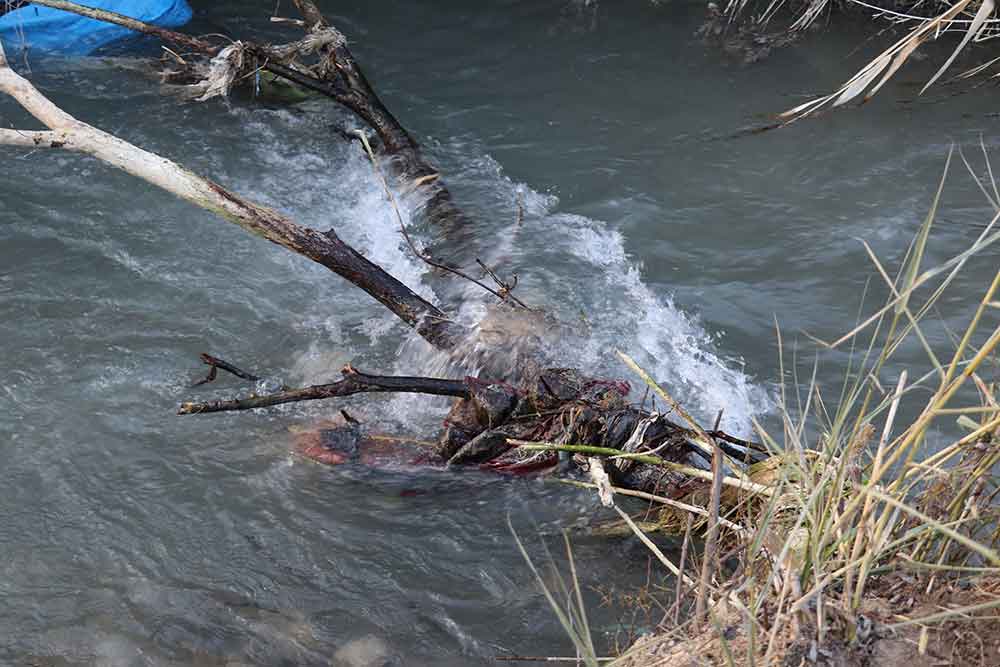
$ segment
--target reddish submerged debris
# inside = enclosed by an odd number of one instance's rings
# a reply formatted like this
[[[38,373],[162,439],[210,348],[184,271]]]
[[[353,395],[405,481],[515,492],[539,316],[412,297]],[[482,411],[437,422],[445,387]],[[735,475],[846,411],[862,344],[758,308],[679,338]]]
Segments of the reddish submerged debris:
[[[469,398],[457,398],[445,420],[443,430],[433,447],[416,447],[413,441],[371,433],[361,424],[342,421],[323,422],[296,437],[296,449],[309,458],[327,464],[357,463],[376,466],[423,465],[450,466],[467,465],[494,472],[519,475],[586,469],[586,458],[549,451],[529,451],[512,446],[511,440],[543,441],[548,443],[601,446],[633,453],[656,450],[657,455],[667,460],[698,464],[697,449],[690,444],[694,433],[657,414],[628,403],[630,388],[626,381],[591,378],[574,369],[550,368],[527,374],[519,386],[472,377],[464,379]],[[679,498],[700,487],[704,483],[663,467],[619,458],[607,466],[613,484]]]

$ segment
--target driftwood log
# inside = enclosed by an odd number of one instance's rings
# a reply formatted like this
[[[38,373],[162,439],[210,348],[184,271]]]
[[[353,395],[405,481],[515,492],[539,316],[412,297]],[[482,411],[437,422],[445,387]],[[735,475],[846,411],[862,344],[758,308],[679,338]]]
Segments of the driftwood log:
[[[609,504],[610,482],[620,487],[678,498],[711,481],[762,492],[740,474],[744,464],[762,458],[760,447],[716,430],[704,430],[650,378],[643,377],[685,426],[629,400],[630,384],[617,379],[595,378],[578,369],[546,368],[541,359],[529,356],[501,381],[488,371],[461,379],[376,376],[346,367],[337,382],[234,399],[182,404],[179,414],[202,414],[263,408],[285,403],[336,398],[366,392],[415,392],[456,398],[434,447],[420,461],[448,465],[476,465],[501,472],[522,473],[552,469],[588,471]],[[0,129],[0,145],[83,152],[168,191],[255,234],[321,264],[372,296],[434,347],[463,359],[463,348],[483,343],[469,330],[340,239],[333,228],[323,231],[296,223],[281,213],[253,202],[165,158],[152,154],[67,114],[10,67],[0,43],[0,91],[16,99],[46,130]],[[294,0],[307,36],[285,45],[259,45],[244,41],[219,42],[150,26],[119,15],[59,0],[34,0],[39,4],[111,22],[154,36],[183,51],[187,72],[202,77],[195,86],[201,100],[223,95],[260,68],[327,96],[354,113],[377,137],[376,148],[398,181],[424,194],[423,214],[457,235],[466,218],[416,142],[379,99],[352,54],[343,35],[328,23],[310,0]],[[335,425],[318,427],[307,454],[332,464],[352,460],[373,437],[351,418]],[[219,369],[254,382],[258,377],[214,356],[202,355],[211,370],[204,382],[214,380]],[[512,286],[495,277],[500,308],[514,310],[524,305],[509,296]],[[509,350],[500,342],[494,351],[501,356]],[[439,269],[442,265],[418,253],[420,257]]]
[[[319,424],[303,438],[302,453],[327,464],[366,459],[371,450],[395,460],[444,465],[476,465],[486,470],[512,474],[526,474],[570,469],[569,460],[586,469],[597,455],[613,457],[606,471],[614,485],[677,499],[706,486],[706,469],[714,443],[735,462],[748,464],[763,459],[762,447],[718,430],[682,427],[663,415],[628,402],[631,387],[626,381],[589,378],[575,369],[553,368],[530,370],[518,385],[469,376],[463,380],[369,375],[347,365],[336,382],[239,399],[182,404],[178,414],[186,415],[258,409],[286,403],[344,397],[362,393],[420,393],[458,398],[444,421],[445,428],[429,451],[414,452],[408,440],[391,452],[373,441],[386,442],[352,418]],[[204,354],[201,359],[212,368],[211,379],[219,368],[244,379],[258,378],[220,359]],[[753,490],[754,484],[731,477],[730,483]]]
[[[334,229],[320,231],[297,224],[281,213],[243,198],[209,179],[201,177],[173,162],[144,150],[70,116],[38,91],[33,85],[10,68],[0,44],[0,91],[14,98],[49,130],[0,129],[0,144],[36,149],[48,148],[69,150],[87,154],[138,177],[198,206],[211,211],[251,232],[319,263],[368,293],[434,346],[443,349],[452,349],[465,332],[436,306],[423,298],[339,238]]]
[[[199,68],[196,61],[184,62],[183,73],[188,75],[209,74],[215,64],[215,79],[202,81],[203,99],[226,94],[230,86],[239,81],[253,81],[252,73],[261,69],[310,90],[328,97],[352,112],[375,133],[381,150],[392,158],[390,164],[398,176],[420,190],[425,201],[424,210],[428,218],[447,227],[450,233],[460,234],[465,217],[435,168],[425,158],[419,145],[381,101],[355,59],[343,34],[330,24],[311,0],[292,0],[304,19],[300,23],[307,33],[303,39],[282,45],[263,45],[244,40],[235,41],[218,35],[202,38],[148,24],[114,12],[91,8],[65,0],[32,0],[34,4],[62,10],[119,25],[160,39],[185,55],[198,55],[214,60]],[[227,83],[226,87],[217,85],[220,75]],[[180,62],[172,58],[172,66],[176,70]]]

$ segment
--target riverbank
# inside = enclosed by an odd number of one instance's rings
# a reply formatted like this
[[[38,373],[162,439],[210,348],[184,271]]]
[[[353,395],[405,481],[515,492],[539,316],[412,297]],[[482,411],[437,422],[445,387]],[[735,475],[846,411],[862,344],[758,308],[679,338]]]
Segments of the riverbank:
[[[682,627],[673,632],[642,637],[615,667],[702,667],[706,665],[816,665],[822,667],[932,667],[936,665],[971,667],[1000,664],[1000,622],[994,612],[1000,593],[1000,579],[994,576],[939,582],[928,591],[928,577],[902,571],[880,576],[874,580],[858,611],[865,623],[860,633],[851,638],[837,618],[825,629],[823,642],[809,638],[819,630],[811,625],[804,628],[805,636],[797,636],[789,624],[768,640],[767,649],[773,649],[766,663],[764,647],[756,646],[741,612],[731,608],[716,611],[714,626],[694,634]],[[900,617],[930,618],[941,617],[938,623],[900,625]]]
[[[889,298],[880,308],[863,310],[857,325],[838,340],[818,343],[818,350],[842,350],[853,359],[839,395],[826,395],[814,382],[781,386],[782,434],[755,424],[758,437],[773,452],[770,460],[752,467],[747,478],[767,491],[726,487],[716,505],[706,489],[685,499],[688,508],[660,499],[653,522],[647,518],[643,528],[684,538],[679,564],[649,546],[666,571],[678,572],[677,596],[686,612],[665,619],[657,633],[640,638],[614,666],[773,665],[883,666],[984,665],[1000,664],[1000,551],[997,465],[1000,461],[1000,406],[997,379],[1000,273],[980,274],[982,297],[964,302],[966,328],[952,333],[950,346],[930,346],[925,332],[936,327],[935,309],[972,255],[995,253],[997,215],[966,251],[930,265],[940,189],[926,220],[901,263],[886,267],[872,254],[875,278],[889,288]],[[888,372],[896,352],[914,345],[925,350],[925,364]],[[691,536],[706,539],[704,550],[687,549]],[[782,348],[780,368],[790,362]]]

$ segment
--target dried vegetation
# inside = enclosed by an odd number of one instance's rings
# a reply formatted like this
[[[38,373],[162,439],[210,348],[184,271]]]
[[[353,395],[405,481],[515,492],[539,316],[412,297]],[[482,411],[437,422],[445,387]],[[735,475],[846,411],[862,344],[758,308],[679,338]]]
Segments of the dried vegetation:
[[[751,467],[746,477],[766,493],[745,485],[708,488],[679,502],[646,496],[655,513],[646,510],[640,526],[618,507],[623,523],[609,528],[635,532],[651,550],[651,560],[675,575],[677,605],[664,614],[658,632],[639,638],[614,666],[762,665],[1000,665],[1000,519],[998,467],[1000,460],[1000,412],[997,357],[1000,333],[1000,269],[984,277],[982,300],[967,305],[965,331],[953,333],[949,349],[933,342],[931,317],[957,275],[969,268],[970,260],[1000,240],[995,182],[980,182],[996,213],[969,249],[934,267],[924,265],[944,181],[943,177],[928,215],[900,266],[892,273],[866,245],[876,274],[889,295],[887,301],[836,342],[818,342],[821,348],[850,351],[852,364],[838,396],[825,396],[815,381],[781,387],[781,433],[754,424],[772,457]],[[684,537],[676,563],[646,535],[658,531]],[[906,346],[925,350],[926,367],[901,369],[895,357]],[[582,616],[563,609],[563,616],[582,622]],[[706,547],[698,553],[690,546],[704,538]],[[578,648],[579,656],[593,655],[593,649]]]

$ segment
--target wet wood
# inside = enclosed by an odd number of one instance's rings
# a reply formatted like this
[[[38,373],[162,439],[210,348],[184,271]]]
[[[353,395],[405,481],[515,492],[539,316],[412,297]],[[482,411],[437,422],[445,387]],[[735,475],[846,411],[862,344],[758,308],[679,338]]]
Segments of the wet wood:
[[[296,389],[285,389],[266,395],[232,400],[182,404],[178,414],[188,415],[256,409],[287,403],[328,399],[364,393],[420,393],[457,398],[431,451],[421,461],[430,465],[477,466],[485,470],[519,475],[577,468],[589,473],[604,489],[603,501],[613,504],[611,485],[676,499],[709,485],[713,475],[697,467],[702,453],[697,444],[698,431],[680,426],[661,415],[640,409],[626,400],[631,390],[628,383],[589,377],[573,369],[550,368],[529,373],[518,385],[467,376],[464,380],[368,375],[346,366],[339,382]],[[346,462],[345,452],[360,453],[375,435],[353,420],[345,420],[344,429],[335,429],[324,423],[316,426],[314,437],[302,436],[309,445],[303,453],[322,463],[337,464]],[[727,445],[740,458],[752,461],[765,457],[758,446],[745,449]],[[396,463],[413,463],[409,450],[396,449]],[[726,482],[741,487],[750,483],[727,477]],[[382,462],[393,462],[384,448]]]
[[[285,45],[261,45],[242,39],[237,43],[254,61],[247,66],[249,72],[259,68],[332,99],[351,111],[378,136],[380,151],[392,157],[391,164],[398,177],[424,192],[424,214],[431,220],[446,227],[451,233],[460,234],[467,217],[454,202],[451,193],[439,177],[437,171],[424,156],[418,143],[382,102],[354,57],[344,36],[326,20],[313,2],[306,0],[295,0],[294,4],[303,15],[309,35],[325,35],[321,42],[305,40]],[[177,48],[210,57],[217,56],[233,42],[217,43],[139,21],[117,13],[88,7],[68,0],[37,0],[36,4],[111,23],[158,38]],[[320,51],[320,62],[311,68],[301,65],[300,59],[315,47]]]
[[[611,485],[677,498],[705,485],[713,476],[693,467],[714,442],[729,455],[754,460],[753,447],[724,434],[704,432],[668,395],[664,400],[689,423],[685,428],[626,400],[631,388],[624,381],[592,377],[576,369],[555,368],[539,369],[532,362],[515,374],[517,386],[484,378],[455,379],[369,375],[346,366],[337,382],[235,399],[182,403],[178,413],[188,415],[257,409],[289,403],[329,399],[365,393],[420,393],[457,398],[432,451],[438,464],[478,466],[501,473],[522,474],[578,466],[591,471],[611,504]],[[333,229],[323,231],[299,225],[279,212],[245,199],[214,182],[65,114],[7,65],[0,46],[0,91],[10,95],[50,129],[43,131],[0,130],[0,143],[22,146],[61,148],[91,155],[215,213],[253,233],[317,262],[365,291],[437,348],[450,351],[465,342],[468,331],[339,238]],[[307,35],[300,43],[265,47],[239,42],[221,48],[208,42],[59,0],[39,2],[133,28],[214,57],[212,65],[222,69],[220,95],[246,66],[261,66],[329,95],[361,118],[377,135],[382,152],[391,156],[397,175],[427,189],[429,214],[439,220],[462,221],[449,193],[421,153],[419,145],[379,99],[341,35],[325,19],[310,0],[293,0],[303,17]],[[208,382],[221,369],[249,381],[259,377],[207,354],[201,359],[211,367]],[[344,461],[343,434],[337,433],[338,451],[310,450],[319,461]],[[307,52],[317,55],[320,61],[307,69],[296,59]],[[261,59],[258,63],[244,63],[244,52]],[[358,423],[345,424],[352,434],[362,429]],[[614,455],[603,463],[594,457]]]
[[[431,221],[445,226],[452,232],[457,233],[466,220],[466,216],[454,202],[451,193],[439,177],[437,171],[424,156],[418,143],[382,102],[365,75],[350,49],[345,38],[334,42],[322,48],[323,58],[316,70],[320,77],[331,84],[336,100],[356,114],[378,137],[383,152],[393,157],[391,163],[399,177],[413,184],[425,193],[424,213]],[[313,32],[334,29],[312,0],[292,0],[305,21],[307,31]]]
[[[349,396],[361,393],[415,393],[466,398],[471,395],[465,383],[461,381],[422,377],[380,376],[360,372],[348,365],[341,370],[342,379],[336,382],[297,389],[288,389],[269,394],[241,399],[214,401],[200,403],[194,402],[183,403],[177,413],[183,415],[256,409],[294,402],[310,401]]]
[[[11,69],[0,44],[0,91],[14,98],[32,115],[49,129],[45,131],[26,131],[15,129],[0,129],[0,144],[64,149],[87,154],[163,189],[189,202],[214,213],[252,233],[319,263],[366,292],[411,327],[432,345],[441,349],[452,349],[466,334],[464,328],[451,321],[445,313],[347,244],[331,229],[324,232],[297,224],[282,213],[244,198],[209,179],[202,177],[167,159],[144,150],[75,118],[55,105],[29,82]]]

